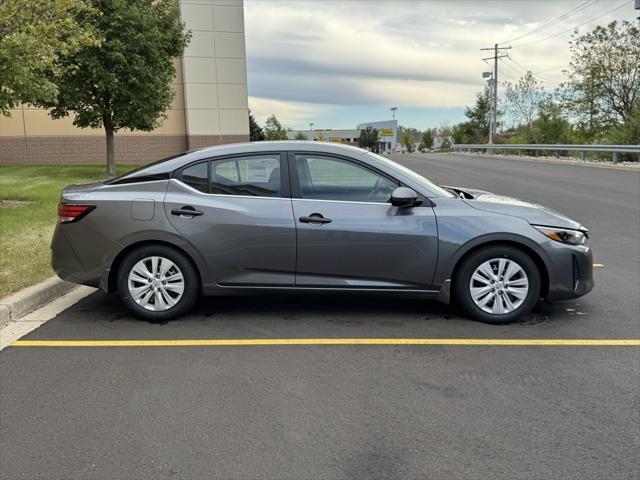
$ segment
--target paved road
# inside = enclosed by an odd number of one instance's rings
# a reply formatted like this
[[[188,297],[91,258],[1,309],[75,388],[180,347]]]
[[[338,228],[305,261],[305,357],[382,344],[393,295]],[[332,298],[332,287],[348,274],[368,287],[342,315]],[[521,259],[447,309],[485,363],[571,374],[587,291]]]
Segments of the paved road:
[[[56,479],[319,478],[560,478],[636,478],[640,460],[640,349],[634,347],[328,346],[272,346],[264,347],[8,348],[0,353],[0,478]],[[639,312],[640,258],[640,174],[606,169],[450,156],[401,157],[397,160],[440,183],[481,188],[547,204],[574,217],[591,228],[597,261],[606,265],[596,272],[597,289],[584,299],[555,305],[540,304],[533,315],[519,324],[495,327],[460,319],[452,309],[435,303],[404,299],[325,297],[272,297],[203,299],[189,317],[162,325],[135,321],[110,296],[92,294],[24,339],[103,339],[302,338],[640,338]]]
[[[561,164],[449,155],[396,156],[399,162],[441,185],[478,188],[542,204],[557,210],[577,220],[590,229],[594,253],[594,262],[604,264],[605,268],[596,275],[597,286],[594,292],[572,304],[561,305],[590,314],[581,335],[623,335],[638,330],[640,314],[640,183],[640,172]]]

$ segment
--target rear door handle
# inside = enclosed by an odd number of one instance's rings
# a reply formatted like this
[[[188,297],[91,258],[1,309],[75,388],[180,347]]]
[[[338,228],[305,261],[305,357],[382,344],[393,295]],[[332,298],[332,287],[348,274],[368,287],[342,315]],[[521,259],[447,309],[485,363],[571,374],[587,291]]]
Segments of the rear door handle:
[[[310,223],[321,224],[330,223],[332,220],[328,218],[323,217],[320,213],[314,213],[308,216],[303,216],[299,218],[299,221],[303,223]]]
[[[183,206],[182,208],[178,209],[172,209],[171,212],[172,215],[181,216],[192,216],[190,217],[203,215],[203,212],[195,209],[194,207],[190,206]]]

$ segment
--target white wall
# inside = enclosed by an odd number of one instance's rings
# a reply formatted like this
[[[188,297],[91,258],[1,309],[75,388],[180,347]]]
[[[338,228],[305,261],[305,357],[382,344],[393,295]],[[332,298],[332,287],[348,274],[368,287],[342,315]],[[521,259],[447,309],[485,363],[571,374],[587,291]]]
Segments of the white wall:
[[[183,68],[186,126],[188,135],[249,135],[245,40],[244,33],[243,0],[180,0],[181,15],[188,29],[192,30],[192,39],[183,56]]]

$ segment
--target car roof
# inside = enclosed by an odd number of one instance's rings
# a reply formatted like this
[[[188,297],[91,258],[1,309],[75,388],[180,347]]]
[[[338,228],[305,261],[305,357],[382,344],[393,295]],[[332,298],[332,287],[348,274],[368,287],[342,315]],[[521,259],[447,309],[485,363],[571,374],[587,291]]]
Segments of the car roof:
[[[302,150],[307,151],[333,153],[341,153],[354,155],[361,155],[367,153],[367,151],[357,147],[335,143],[311,141],[305,141],[287,140],[285,141],[265,141],[228,144],[202,148],[191,153],[197,153],[203,158],[239,153],[263,151]]]
[[[190,163],[201,160],[231,155],[278,151],[297,151],[341,154],[353,157],[359,157],[368,153],[366,150],[357,147],[325,142],[301,141],[262,141],[260,142],[252,142],[229,144],[202,148],[183,153],[146,165],[113,180],[108,183],[119,183],[139,177],[152,177],[172,172]]]

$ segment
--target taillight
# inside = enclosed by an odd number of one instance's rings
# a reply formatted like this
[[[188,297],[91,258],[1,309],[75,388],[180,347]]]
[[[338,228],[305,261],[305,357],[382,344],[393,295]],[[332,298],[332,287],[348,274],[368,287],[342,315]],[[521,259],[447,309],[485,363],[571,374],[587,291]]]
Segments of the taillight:
[[[71,223],[79,220],[90,212],[95,209],[95,205],[91,205],[69,204],[59,203],[58,208],[58,214],[60,223]]]

